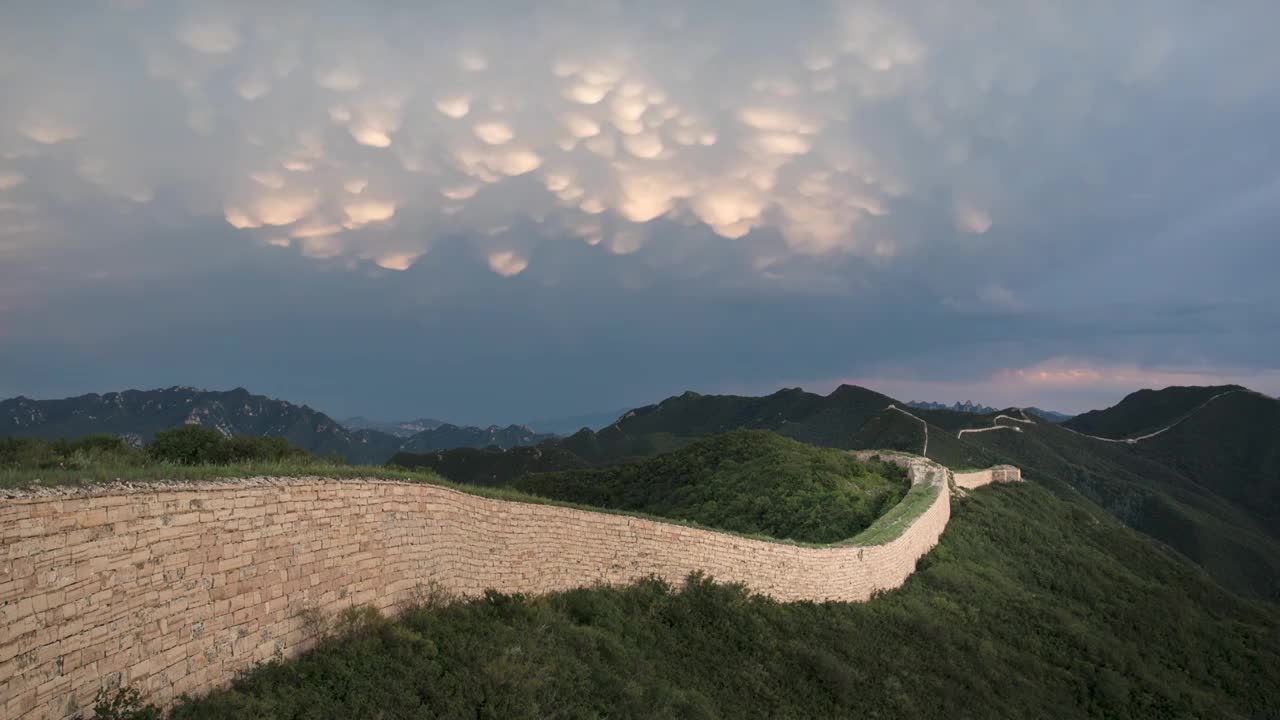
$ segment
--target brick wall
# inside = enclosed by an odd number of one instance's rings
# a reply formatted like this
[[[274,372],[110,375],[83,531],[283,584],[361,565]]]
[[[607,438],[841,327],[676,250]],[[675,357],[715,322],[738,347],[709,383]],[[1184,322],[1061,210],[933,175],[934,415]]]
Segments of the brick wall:
[[[995,482],[1012,482],[1021,480],[1021,471],[1014,466],[1002,465],[978,471],[963,473],[957,472],[953,474],[954,481],[957,486],[962,488],[971,489]]]
[[[695,569],[784,600],[865,600],[878,590],[898,587],[913,571],[917,559],[935,545],[951,513],[946,491],[895,540],[879,546],[800,547],[619,515],[485,498],[431,485],[373,481],[310,479],[260,479],[181,486],[160,485],[0,498],[0,715],[6,719],[61,718],[90,706],[100,685],[117,681],[141,689],[148,700],[160,703],[221,685],[256,662],[295,654],[309,645],[304,609],[330,614],[355,603],[390,609],[433,581],[464,595],[489,589],[542,593],[598,583],[624,583],[652,574],[677,583]],[[949,472],[931,463],[901,458],[917,483],[945,484]]]

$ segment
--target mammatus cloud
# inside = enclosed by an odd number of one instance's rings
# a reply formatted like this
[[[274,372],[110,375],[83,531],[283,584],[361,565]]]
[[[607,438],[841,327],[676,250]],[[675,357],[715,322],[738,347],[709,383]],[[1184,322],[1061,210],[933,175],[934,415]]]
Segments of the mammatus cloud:
[[[841,256],[903,259],[956,237],[989,235],[1024,224],[1025,169],[1015,181],[1001,166],[1050,152],[1104,104],[1102,80],[1118,77],[1149,92],[1176,91],[1167,70],[1201,41],[1194,26],[1166,21],[1151,35],[1144,22],[1163,6],[1144,2],[1113,18],[1115,34],[1087,35],[1094,51],[1073,60],[1072,72],[1089,81],[1053,85],[1051,58],[1085,38],[1062,34],[1058,7],[1010,5],[999,27],[983,22],[984,4],[967,1],[919,12],[890,3],[829,2],[779,23],[760,5],[761,22],[718,33],[722,19],[676,2],[639,7],[560,2],[504,15],[403,8],[378,14],[337,3],[332,14],[293,4],[105,4],[91,40],[65,61],[39,49],[51,17],[10,17],[0,37],[31,51],[8,59],[0,83],[7,100],[0,119],[0,191],[11,191],[28,167],[71,162],[105,194],[147,203],[161,189],[180,183],[202,199],[191,210],[217,213],[244,235],[314,257],[395,258],[381,266],[405,270],[440,238],[484,234],[489,224],[531,220],[561,229],[559,243],[580,240],[628,255],[655,235],[643,226],[660,221],[681,229],[686,242],[737,242],[724,251],[785,275],[788,258]],[[926,233],[920,224],[932,213],[946,223]],[[523,263],[536,267],[539,251],[526,243]],[[1081,27],[1089,27],[1089,9],[1071,8]],[[376,231],[394,221],[399,237]]]
[[[1063,393],[1062,409],[1078,409],[1088,388],[1185,381],[1148,370],[1262,378],[1280,354],[1276,242],[1280,44],[1273,42],[1280,6],[1248,1],[1227,14],[1192,0],[897,3],[865,0],[712,3],[555,0],[518,4],[89,0],[79,3],[12,3],[0,12],[0,377],[17,392],[89,391],[158,381],[244,384],[298,398],[318,397],[306,374],[367,376],[367,357],[333,352],[332,333],[362,339],[349,347],[395,347],[378,377],[387,406],[493,421],[500,404],[518,396],[531,416],[577,391],[582,412],[644,401],[686,388],[770,390],[792,378],[855,376],[892,391],[894,381],[967,383],[893,395],[1027,404],[1028,392]],[[1084,367],[1106,370],[1092,385],[1048,380]],[[541,379],[537,384],[510,369],[513,355]],[[453,398],[436,407],[407,386]],[[457,378],[444,389],[419,382],[425,376]],[[1001,368],[1039,368],[1040,381]]]

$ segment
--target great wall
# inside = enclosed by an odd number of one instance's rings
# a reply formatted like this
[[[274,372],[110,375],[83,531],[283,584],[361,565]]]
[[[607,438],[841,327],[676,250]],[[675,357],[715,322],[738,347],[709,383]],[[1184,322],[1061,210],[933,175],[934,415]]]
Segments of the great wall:
[[[601,583],[625,583],[653,574],[676,584],[695,570],[782,600],[864,601],[877,592],[899,587],[915,569],[917,560],[936,544],[951,515],[951,494],[995,482],[1021,480],[1019,469],[1003,465],[975,473],[954,473],[922,457],[886,453],[885,458],[907,467],[913,485],[932,494],[919,514],[881,519],[902,527],[879,527],[882,544],[809,546],[763,540],[620,514],[483,497],[435,485],[372,480],[266,479],[11,492],[0,500],[0,712],[8,720],[87,717],[99,687],[128,685],[158,704],[218,687],[258,662],[295,655],[313,645],[313,621],[359,603],[388,611],[420,597],[423,588],[437,585],[462,596],[489,590],[538,594]]]

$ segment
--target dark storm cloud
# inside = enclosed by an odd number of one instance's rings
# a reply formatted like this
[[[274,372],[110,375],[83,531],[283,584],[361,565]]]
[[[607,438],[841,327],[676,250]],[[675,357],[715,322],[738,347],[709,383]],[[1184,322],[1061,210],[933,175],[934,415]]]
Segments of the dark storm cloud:
[[[164,384],[235,385],[311,402],[336,413],[443,415],[467,421],[506,420],[643,403],[682,389],[763,391],[785,381],[821,386],[849,377],[905,393],[981,391],[1029,404],[1049,396],[1067,405],[1143,383],[1237,379],[1277,392],[1280,293],[1270,278],[1279,262],[1280,143],[1266,121],[1280,113],[1280,53],[1267,36],[1279,13],[1261,2],[1219,14],[1194,3],[954,3],[912,11],[895,3],[821,3],[800,14],[762,3],[730,13],[706,5],[581,3],[441,9],[137,2],[7,9],[0,27],[0,394],[46,395]]]

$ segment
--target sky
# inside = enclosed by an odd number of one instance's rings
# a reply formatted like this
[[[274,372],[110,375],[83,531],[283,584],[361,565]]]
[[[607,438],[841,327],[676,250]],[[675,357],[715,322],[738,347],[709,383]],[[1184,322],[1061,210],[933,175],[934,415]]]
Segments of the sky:
[[[1192,0],[725,3],[553,0],[537,3],[180,2],[87,0],[79,3],[6,3],[0,19],[0,396],[49,397],[175,385],[248,389],[346,416],[427,417],[486,424],[641,406],[686,390],[756,394],[797,386],[823,393],[846,381],[908,399],[1045,407],[1072,412],[1111,404],[1138,387],[1233,382],[1280,394],[1280,57],[1280,5],[1242,0],[1229,12]]]

